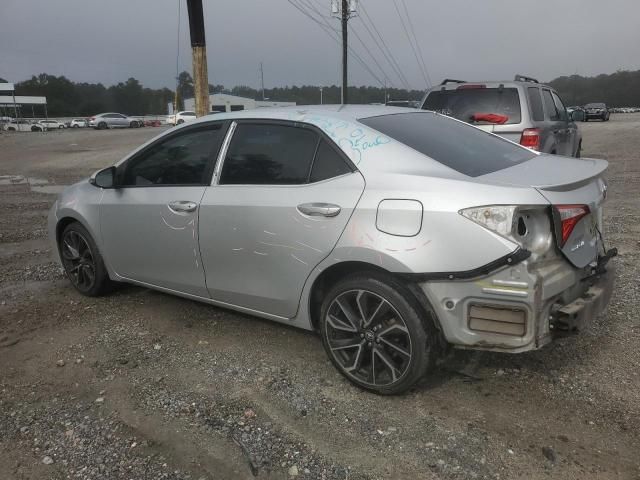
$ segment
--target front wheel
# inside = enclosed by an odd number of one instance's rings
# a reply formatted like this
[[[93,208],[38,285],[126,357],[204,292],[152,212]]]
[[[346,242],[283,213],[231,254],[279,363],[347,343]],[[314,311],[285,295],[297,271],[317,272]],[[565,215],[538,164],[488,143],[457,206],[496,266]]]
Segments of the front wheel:
[[[98,296],[109,291],[113,284],[109,277],[101,255],[93,239],[84,226],[77,222],[73,222],[66,226],[61,235],[58,246],[61,260],[66,274],[73,285],[81,294],[88,296]]]
[[[66,128],[63,126],[65,125],[61,125],[57,128],[62,129]]]
[[[136,128],[138,127],[138,123],[136,121],[132,121],[129,126],[131,127],[129,128]]]
[[[324,347],[331,361],[341,374],[361,388],[385,395],[400,394],[414,385],[434,362],[433,357],[437,343],[435,330],[431,318],[426,318],[423,311],[406,287],[389,276],[373,273],[366,273],[349,277],[337,283],[326,296],[321,307],[320,328]]]
[[[100,122],[98,125],[98,129],[107,129],[107,125],[106,122]]]
[[[75,124],[74,123],[73,128],[79,128],[79,125]]]

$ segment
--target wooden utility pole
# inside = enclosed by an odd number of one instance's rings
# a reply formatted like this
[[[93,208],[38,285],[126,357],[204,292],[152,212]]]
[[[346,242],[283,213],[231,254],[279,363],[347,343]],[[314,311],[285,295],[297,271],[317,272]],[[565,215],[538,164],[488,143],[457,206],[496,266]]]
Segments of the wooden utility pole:
[[[342,37],[342,104],[348,104],[348,75],[347,71],[348,65],[348,22],[350,14],[349,0],[342,0],[341,11]]]
[[[357,6],[358,0],[332,0],[331,5],[331,10],[332,16],[340,19],[342,30],[342,77],[341,100],[342,105],[348,103],[348,20],[357,14]]]
[[[187,0],[191,43],[192,48],[195,109],[197,117],[209,114],[209,98],[206,47],[204,23],[202,0]]]

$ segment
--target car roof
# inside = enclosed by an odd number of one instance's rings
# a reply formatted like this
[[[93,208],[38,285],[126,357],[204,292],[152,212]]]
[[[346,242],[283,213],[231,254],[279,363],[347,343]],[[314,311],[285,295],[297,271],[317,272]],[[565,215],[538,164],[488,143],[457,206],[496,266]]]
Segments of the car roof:
[[[317,116],[354,122],[364,118],[401,113],[414,113],[420,111],[414,108],[390,107],[382,105],[304,105],[302,106],[276,107],[267,107],[224,113],[217,113],[198,118],[195,122],[203,122],[215,120],[256,119],[288,120],[302,122]]]

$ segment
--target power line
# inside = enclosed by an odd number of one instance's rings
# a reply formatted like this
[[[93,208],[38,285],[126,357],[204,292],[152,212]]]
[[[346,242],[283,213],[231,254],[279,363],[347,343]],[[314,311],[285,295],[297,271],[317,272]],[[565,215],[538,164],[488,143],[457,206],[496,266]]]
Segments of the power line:
[[[393,88],[395,88],[394,84],[391,81],[385,71],[380,64],[376,58],[371,52],[367,46],[358,33],[352,25],[351,28],[352,33],[354,34],[361,44],[364,49],[369,55],[373,60],[376,65],[381,72],[385,79],[389,84]]]
[[[426,64],[424,60],[424,56],[421,49],[420,44],[418,41],[412,21],[408,9],[406,5],[405,0],[401,0],[413,37],[420,56],[420,59],[422,63],[422,67],[424,70],[429,81],[430,86],[433,85]]]
[[[323,23],[306,10],[306,5],[302,4],[297,4],[292,0],[287,0],[289,3],[315,23],[322,28],[322,30],[340,45],[341,42],[335,29]],[[384,82],[380,80],[377,76],[355,50],[350,46],[348,46],[349,51],[362,67],[382,86],[384,86]]]
[[[363,2],[360,6],[362,11],[367,18],[372,27],[376,33],[380,41],[384,48],[384,50],[388,56],[387,60],[390,60],[394,67],[394,69],[401,79],[402,83],[406,86],[407,90],[411,90],[409,83],[407,79],[387,44],[378,28],[373,20],[368,13]],[[363,22],[366,27],[366,24],[363,16]]]
[[[427,86],[430,89],[431,83],[428,79],[425,71],[419,59],[418,54],[409,34],[407,27],[399,9],[396,0],[393,0],[393,3],[399,18],[408,41],[413,52],[417,63],[419,67],[420,71]]]

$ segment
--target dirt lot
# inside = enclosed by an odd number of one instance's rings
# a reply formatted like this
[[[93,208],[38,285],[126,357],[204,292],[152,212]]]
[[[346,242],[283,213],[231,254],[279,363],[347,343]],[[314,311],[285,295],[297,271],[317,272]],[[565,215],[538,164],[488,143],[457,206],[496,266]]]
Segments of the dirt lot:
[[[608,241],[620,249],[618,286],[610,307],[589,333],[564,338],[538,352],[514,356],[457,352],[430,379],[403,397],[383,398],[354,389],[330,366],[317,336],[250,317],[135,287],[124,287],[111,296],[92,300],[78,295],[51,261],[46,234],[46,214],[58,185],[69,184],[111,163],[161,129],[0,134],[0,175],[24,175],[29,183],[13,183],[0,176],[0,479],[191,479],[282,478],[365,479],[369,478],[612,479],[640,478],[640,285],[640,115],[615,115],[610,122],[582,124],[585,156],[609,159],[610,195],[606,215]]]

